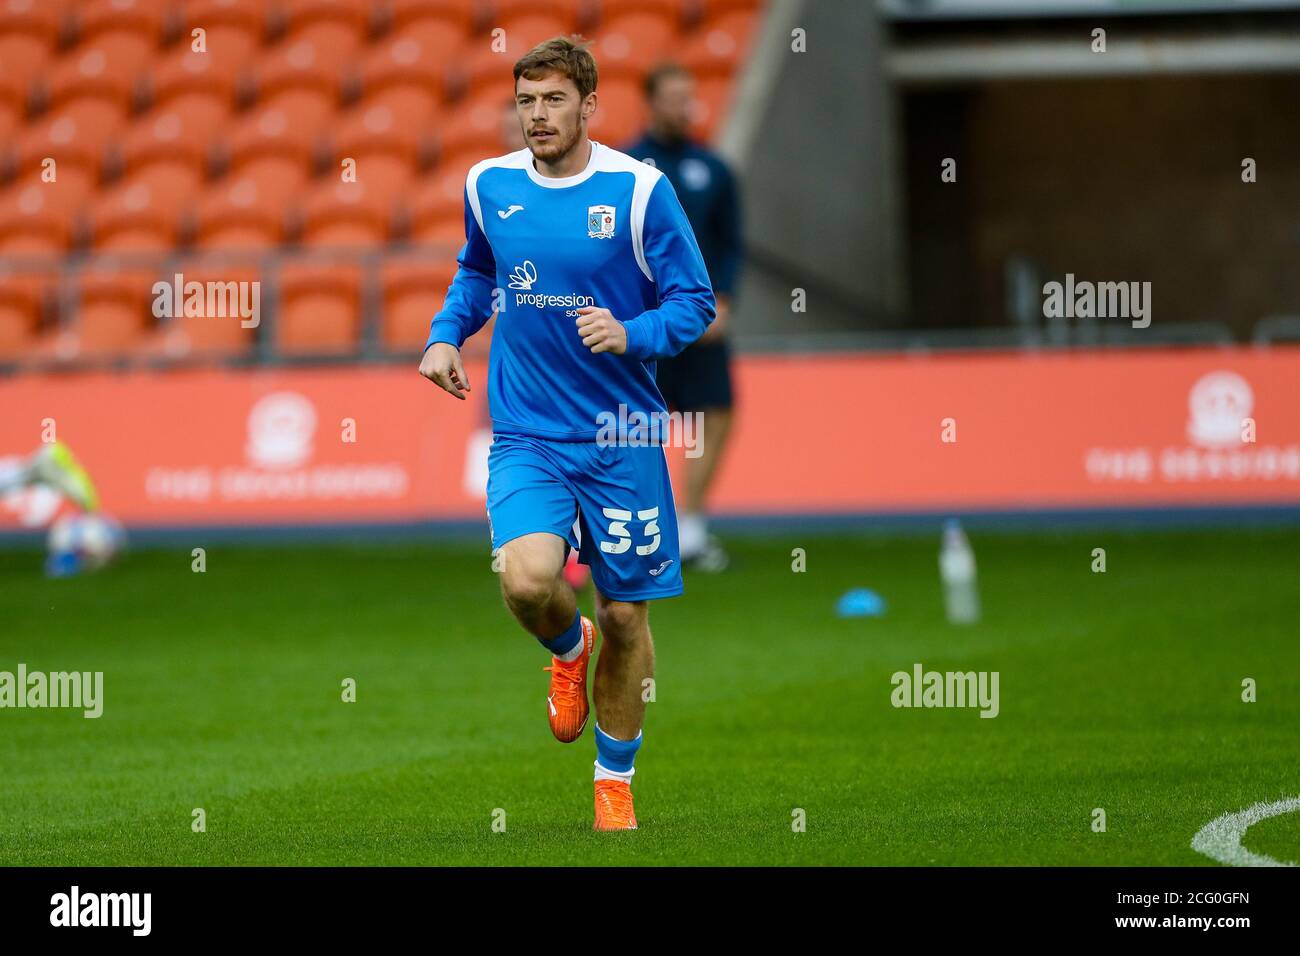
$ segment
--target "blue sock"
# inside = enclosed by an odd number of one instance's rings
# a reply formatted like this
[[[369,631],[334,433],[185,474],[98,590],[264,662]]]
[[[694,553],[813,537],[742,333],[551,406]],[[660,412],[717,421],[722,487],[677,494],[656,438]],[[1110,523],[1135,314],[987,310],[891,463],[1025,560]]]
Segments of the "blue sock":
[[[555,656],[559,657],[565,655],[575,647],[582,638],[582,626],[580,612],[575,611],[575,619],[568,629],[553,638],[547,639],[538,638],[540,643]]]
[[[628,774],[632,773],[635,756],[642,742],[642,734],[638,732],[637,737],[630,741],[618,740],[608,735],[596,723],[595,732],[598,766],[608,771],[619,774]]]

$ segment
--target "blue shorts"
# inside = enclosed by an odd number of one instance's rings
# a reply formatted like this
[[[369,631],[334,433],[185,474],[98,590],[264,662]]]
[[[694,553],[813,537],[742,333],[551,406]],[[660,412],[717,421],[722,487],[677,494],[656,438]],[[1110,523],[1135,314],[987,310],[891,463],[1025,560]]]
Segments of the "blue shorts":
[[[488,457],[487,507],[494,553],[505,543],[526,534],[540,532],[554,533],[579,551],[579,561],[590,566],[595,587],[607,598],[629,602],[677,596],[683,592],[675,508],[664,449],[654,445],[636,447],[602,446],[595,443],[552,441],[529,436],[495,435]],[[580,541],[574,534],[575,517],[580,531]]]

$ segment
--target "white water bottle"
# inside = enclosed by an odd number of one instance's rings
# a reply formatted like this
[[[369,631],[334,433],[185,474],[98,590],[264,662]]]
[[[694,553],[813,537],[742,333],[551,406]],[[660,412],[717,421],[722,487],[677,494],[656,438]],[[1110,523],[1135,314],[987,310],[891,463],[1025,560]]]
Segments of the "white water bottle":
[[[959,523],[955,519],[945,523],[939,560],[942,583],[944,587],[946,612],[949,622],[955,624],[971,624],[979,621],[980,609],[976,578],[976,563],[970,544]]]

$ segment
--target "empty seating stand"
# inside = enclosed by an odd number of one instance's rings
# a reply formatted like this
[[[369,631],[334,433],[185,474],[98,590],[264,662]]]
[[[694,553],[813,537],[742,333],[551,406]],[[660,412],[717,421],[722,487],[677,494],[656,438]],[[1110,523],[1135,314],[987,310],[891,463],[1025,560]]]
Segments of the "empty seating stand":
[[[452,279],[464,235],[463,184],[470,165],[506,151],[513,98],[512,63],[535,43],[557,34],[582,33],[598,58],[600,106],[590,128],[592,137],[615,147],[633,138],[644,124],[643,80],[648,70],[670,56],[697,74],[696,136],[709,138],[719,129],[762,13],[757,0],[0,0],[0,367],[104,361],[178,362],[248,360],[264,354],[303,358],[417,352]],[[150,289],[179,272],[192,281],[263,283],[275,320],[257,328],[190,315],[156,315]],[[467,349],[486,348],[490,325]]]

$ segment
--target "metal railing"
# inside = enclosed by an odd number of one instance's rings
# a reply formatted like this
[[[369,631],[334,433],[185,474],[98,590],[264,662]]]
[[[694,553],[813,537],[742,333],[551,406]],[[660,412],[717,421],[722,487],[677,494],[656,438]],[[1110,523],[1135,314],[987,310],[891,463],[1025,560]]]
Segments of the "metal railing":
[[[400,261],[454,260],[459,248],[444,245],[396,245],[375,248],[311,248],[270,252],[175,251],[164,254],[81,254],[55,260],[9,256],[0,262],[0,284],[9,276],[38,275],[57,277],[57,314],[46,332],[76,327],[80,285],[87,272],[146,269],[163,282],[186,268],[256,270],[261,284],[261,309],[251,348],[244,353],[172,355],[131,351],[71,358],[0,360],[0,375],[33,370],[121,369],[174,367],[196,364],[234,366],[405,362],[419,357],[424,341],[398,346],[383,340],[385,298],[381,268]],[[1141,329],[1103,324],[1045,328],[1020,323],[994,327],[811,331],[746,334],[742,328],[732,337],[737,350],[746,353],[832,352],[853,350],[919,353],[983,350],[1041,350],[1087,348],[1222,347],[1238,344],[1231,327],[1220,321],[1160,322]],[[286,266],[336,264],[359,267],[359,331],[355,349],[343,352],[282,351],[277,345],[276,331],[281,295],[281,275]],[[1251,342],[1262,347],[1285,341],[1300,341],[1300,316],[1268,316],[1255,324]],[[175,319],[158,319],[161,328]]]

